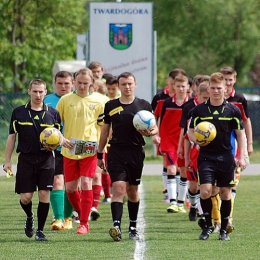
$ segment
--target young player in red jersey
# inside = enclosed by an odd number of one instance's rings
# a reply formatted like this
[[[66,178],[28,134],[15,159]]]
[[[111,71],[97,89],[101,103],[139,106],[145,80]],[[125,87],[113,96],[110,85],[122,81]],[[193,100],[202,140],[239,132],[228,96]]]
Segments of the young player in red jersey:
[[[178,160],[178,156],[177,152],[181,128],[179,126],[180,118],[181,120],[182,110],[184,103],[188,101],[189,97],[187,93],[188,85],[188,77],[180,75],[175,78],[174,85],[175,95],[169,98],[164,101],[160,118],[160,136],[156,136],[153,140],[157,143],[160,143],[161,151],[163,152],[166,159],[167,169],[167,189],[170,201],[170,205],[167,209],[168,212],[181,212],[185,213],[184,204],[187,188],[187,182],[186,173],[184,165],[184,160]],[[177,203],[176,192],[177,192],[175,175],[176,175],[178,165],[180,167],[180,171],[181,177],[178,192],[178,205]]]
[[[170,70],[167,80],[167,85],[164,89],[155,95],[151,103],[152,108],[154,112],[154,114],[156,118],[158,127],[160,122],[158,120],[161,114],[162,107],[164,100],[168,98],[173,96],[175,94],[174,85],[174,81],[175,77],[179,75],[183,75],[186,76],[186,72],[183,69],[177,68],[171,71]],[[163,201],[167,202],[168,200],[167,187],[167,171],[166,160],[164,156],[163,159],[163,168],[162,177],[163,181],[164,189],[163,193],[165,193],[165,197]],[[163,156],[163,155],[160,150],[161,150],[159,144],[157,147],[157,154]]]
[[[187,133],[187,127],[189,123],[191,116],[192,109],[199,104],[206,101],[209,97],[208,88],[208,82],[204,82],[199,85],[197,89],[195,98],[186,103],[183,109],[182,118],[180,124],[180,126],[184,128],[184,150],[185,166],[187,170],[187,178],[189,182],[189,186],[188,193],[191,205],[189,213],[189,220],[194,222],[197,218],[198,207],[197,202],[199,198],[198,176],[197,175],[198,168],[197,165],[197,159],[199,152],[199,147],[195,143],[191,143],[188,138]]]

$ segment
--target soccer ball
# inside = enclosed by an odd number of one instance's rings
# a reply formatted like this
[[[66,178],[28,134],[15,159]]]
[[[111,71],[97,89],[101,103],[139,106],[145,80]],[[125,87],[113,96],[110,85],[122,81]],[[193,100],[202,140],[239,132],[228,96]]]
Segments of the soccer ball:
[[[156,121],[154,115],[149,111],[145,110],[141,110],[134,115],[133,122],[134,127],[139,130],[146,130],[146,129],[150,130],[155,127],[156,123]]]
[[[195,130],[194,132],[195,136],[198,141],[204,141],[211,142],[215,138],[217,133],[216,130],[215,126],[211,123],[206,121],[202,121],[204,122],[200,122],[195,128]]]
[[[56,148],[60,146],[62,141],[62,136],[61,132],[58,129],[50,127],[48,128],[46,128],[41,132],[40,137],[40,141],[44,147]]]

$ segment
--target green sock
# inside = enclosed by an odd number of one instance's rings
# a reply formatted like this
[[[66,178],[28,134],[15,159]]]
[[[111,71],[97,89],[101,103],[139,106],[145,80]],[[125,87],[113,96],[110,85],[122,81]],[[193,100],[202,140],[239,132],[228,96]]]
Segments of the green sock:
[[[66,191],[64,191],[64,218],[67,218],[72,216],[73,208],[71,204],[68,199]]]
[[[63,222],[64,220],[64,191],[62,190],[53,190],[52,192],[51,190],[50,197],[51,204],[53,211],[54,215],[56,220],[61,219]]]

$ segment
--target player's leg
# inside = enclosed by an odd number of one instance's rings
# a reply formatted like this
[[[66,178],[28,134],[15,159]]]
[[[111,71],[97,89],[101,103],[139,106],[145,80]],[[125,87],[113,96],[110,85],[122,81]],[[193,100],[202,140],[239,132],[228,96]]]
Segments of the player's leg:
[[[178,212],[177,199],[177,188],[176,179],[175,177],[177,168],[176,165],[173,165],[171,160],[169,160],[167,159],[167,190],[169,198],[170,205],[169,206],[167,209],[167,212],[172,213],[176,213]],[[170,157],[170,155],[167,155],[167,158],[171,158]]]
[[[54,178],[53,189],[50,194],[50,199],[53,212],[55,220],[52,224],[51,226],[51,230],[64,230],[64,189],[63,191],[64,185],[63,164],[63,157],[59,151],[55,151],[55,171]]]
[[[100,200],[100,195],[102,188],[101,177],[102,173],[102,169],[97,166],[95,171],[95,175],[93,179],[92,189],[93,191],[93,199],[91,211],[90,216],[90,220],[96,221],[94,220],[96,220],[100,217],[100,213],[98,212],[98,208]]]
[[[138,193],[138,186],[136,185],[131,185],[128,183],[127,182],[126,187],[128,198],[128,204],[129,222],[129,238],[134,240],[138,240],[139,239],[139,235],[136,228],[137,222],[137,218],[139,207],[140,201]]]
[[[111,210],[112,216],[113,226],[109,231],[110,236],[112,237],[114,241],[119,241],[122,239],[121,234],[121,221],[123,213],[123,200],[125,193],[126,188],[126,184],[125,181],[114,181],[113,183],[113,177],[114,175],[117,180],[118,175],[117,177],[113,174],[113,170],[112,169],[112,174],[110,170],[110,177],[111,175],[113,193],[111,205]],[[125,173],[121,173],[119,177],[125,176]]]
[[[39,202],[37,210],[38,226],[36,233],[35,239],[38,241],[47,241],[47,240],[44,234],[44,228],[49,211],[50,205],[50,191],[52,188],[54,178],[55,166],[55,159],[52,154],[44,154],[40,156],[38,160],[36,165],[37,177],[36,184],[38,187],[38,192]]]
[[[126,171],[125,157],[127,162],[127,151],[122,150],[111,146],[108,155],[108,172],[109,172],[112,184],[112,199],[110,207],[111,207],[111,211],[112,217],[113,227],[110,228],[109,233],[111,237],[112,237],[114,241],[121,241],[122,237],[121,232],[121,221],[123,213],[123,202],[126,191],[126,182],[127,180]]]
[[[178,212],[182,213],[186,213],[186,211],[184,207],[184,203],[187,195],[187,189],[188,183],[187,179],[186,168],[184,167],[185,163],[184,160],[178,159],[178,163],[180,167],[179,166],[180,172],[180,180],[179,182],[177,194],[178,194],[178,203],[177,201],[178,208]]]
[[[139,240],[139,236],[136,226],[137,228],[137,219],[140,201],[139,195],[138,192],[138,186],[140,183],[141,178],[142,174],[144,156],[144,152],[142,148],[140,149],[136,149],[132,152],[129,153],[127,164],[127,177],[128,183],[127,181],[126,189],[128,197],[128,202],[129,224],[129,238],[133,240]]]
[[[231,202],[231,187],[220,187],[220,194],[221,200],[222,200],[220,209],[221,219],[221,225],[219,239],[222,240],[230,240],[229,235],[228,237],[227,230],[228,222],[230,217],[231,207],[232,207]]]
[[[212,193],[211,197],[212,203],[212,216],[214,224],[214,233],[218,233],[220,231],[221,221],[220,211],[221,201],[219,193],[219,189],[215,184],[212,188]]]
[[[104,198],[102,202],[102,203],[106,204],[110,204],[111,202],[111,191],[110,193],[111,185],[111,181],[110,176],[107,170],[107,153],[105,153],[104,156],[105,161],[106,165],[106,170],[104,170],[102,171],[102,175],[101,180],[104,193]],[[108,150],[109,152],[109,149]]]
[[[37,189],[36,188],[35,182],[33,176],[33,166],[30,162],[30,159],[28,162],[29,157],[21,153],[18,159],[16,178],[15,187],[15,192],[20,195],[20,205],[26,215],[26,219],[24,229],[26,236],[30,238],[33,236],[34,232],[34,215],[32,211],[32,203],[33,191]]]
[[[81,207],[81,211],[79,215],[80,217],[80,224],[77,229],[77,234],[86,234],[89,230],[89,226],[88,222],[91,209],[93,201],[93,193],[92,186],[93,178],[95,174],[97,163],[97,157],[95,156],[90,156],[83,159],[79,160],[78,164],[79,164],[80,179],[81,187],[81,202],[80,200]]]
[[[164,197],[163,202],[169,202],[169,198],[167,188],[167,166],[166,159],[165,155],[161,155],[163,156],[163,164],[162,177],[163,185],[164,189],[163,190]]]

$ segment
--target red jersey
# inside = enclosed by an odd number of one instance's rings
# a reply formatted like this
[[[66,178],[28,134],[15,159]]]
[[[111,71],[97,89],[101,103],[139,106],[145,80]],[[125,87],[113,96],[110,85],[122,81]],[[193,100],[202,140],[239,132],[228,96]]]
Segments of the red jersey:
[[[182,114],[183,105],[189,100],[189,96],[187,94],[186,96],[181,104],[176,103],[176,95],[173,95],[175,96],[169,98],[164,101],[162,108],[161,116],[160,133],[161,141],[160,145],[162,153],[163,152],[168,152],[177,151],[179,140],[181,128],[179,125]]]
[[[249,117],[248,112],[247,105],[247,101],[243,94],[236,92],[234,88],[233,88],[230,94],[226,99],[228,102],[238,107],[241,112],[242,116],[242,120],[244,121]]]
[[[160,92],[155,95],[152,102],[152,107],[154,112],[154,116],[156,117],[159,117],[161,114],[162,107],[164,100],[165,100],[170,97],[169,90],[168,91],[169,87],[170,86],[166,86],[164,90]]]

